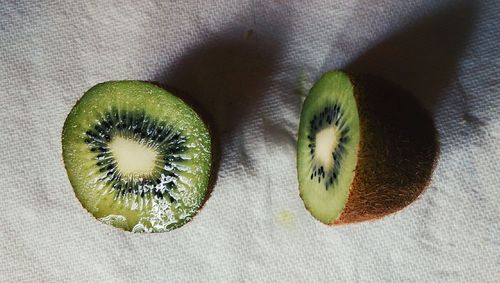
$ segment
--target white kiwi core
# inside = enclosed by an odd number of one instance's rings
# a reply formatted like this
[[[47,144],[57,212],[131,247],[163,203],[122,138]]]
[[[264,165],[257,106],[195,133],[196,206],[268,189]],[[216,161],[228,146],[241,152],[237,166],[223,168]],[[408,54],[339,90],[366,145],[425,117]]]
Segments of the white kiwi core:
[[[330,171],[334,165],[332,153],[334,152],[340,141],[340,132],[336,126],[332,125],[323,129],[317,133],[315,139],[316,143],[315,158],[324,168],[325,171]]]
[[[159,154],[155,149],[135,140],[120,136],[115,136],[108,145],[112,155],[116,163],[117,168],[122,175],[133,176],[148,176],[153,174]]]

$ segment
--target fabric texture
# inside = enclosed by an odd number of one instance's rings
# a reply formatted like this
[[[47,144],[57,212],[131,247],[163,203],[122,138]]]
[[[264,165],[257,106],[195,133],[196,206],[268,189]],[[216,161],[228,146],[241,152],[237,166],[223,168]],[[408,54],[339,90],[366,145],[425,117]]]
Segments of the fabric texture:
[[[0,6],[0,83],[1,155],[0,186],[3,194],[0,209],[0,282],[500,282],[500,178],[496,168],[500,162],[500,35],[500,6],[496,0],[472,1],[365,1],[264,1],[228,0],[204,1],[3,1]],[[61,160],[61,131],[66,116],[81,94],[99,82],[126,79],[153,81],[187,94],[216,126],[222,151],[217,183],[202,210],[190,223],[172,232],[157,234],[131,234],[100,223],[84,210],[73,193]],[[375,74],[390,80],[413,92],[434,117],[440,137],[441,154],[430,186],[415,203],[398,213],[376,222],[330,228],[312,219],[299,197],[295,161],[297,132],[302,100],[300,94],[325,71],[340,68]]]

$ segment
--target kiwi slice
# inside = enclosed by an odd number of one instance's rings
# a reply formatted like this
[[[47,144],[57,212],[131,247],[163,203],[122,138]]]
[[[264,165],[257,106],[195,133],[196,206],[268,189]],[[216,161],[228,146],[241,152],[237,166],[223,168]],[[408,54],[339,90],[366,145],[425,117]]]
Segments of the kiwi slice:
[[[99,84],[88,90],[72,109],[65,122],[62,134],[62,144],[64,164],[75,193],[83,206],[98,219],[108,224],[134,232],[160,232],[172,230],[185,224],[193,217],[202,204],[207,194],[211,170],[211,139],[207,128],[196,112],[180,99],[161,88],[149,83],[138,81],[113,81]]]
[[[437,136],[432,119],[419,103],[404,91],[384,81],[367,76],[351,77],[340,71],[330,71],[325,74],[315,83],[304,102],[301,114],[298,138],[297,163],[300,195],[306,207],[315,218],[326,224],[335,224],[350,223],[380,218],[401,209],[414,201],[429,183],[438,153]]]

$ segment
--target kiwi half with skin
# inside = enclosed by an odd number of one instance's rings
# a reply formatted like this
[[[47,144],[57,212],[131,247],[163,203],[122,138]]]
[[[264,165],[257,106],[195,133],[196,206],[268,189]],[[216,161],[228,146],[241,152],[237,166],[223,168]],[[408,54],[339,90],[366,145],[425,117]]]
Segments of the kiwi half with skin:
[[[323,75],[313,86],[304,102],[301,114],[298,138],[297,163],[300,195],[307,209],[317,219],[326,224],[343,224],[376,219],[398,211],[414,201],[422,192],[429,183],[438,153],[437,135],[432,118],[411,95],[389,83],[373,77],[364,76],[352,77],[340,71],[330,71]]]
[[[98,219],[108,224],[134,232],[164,232],[180,227],[189,221],[195,214],[205,199],[208,189],[212,163],[211,140],[208,129],[197,113],[180,99],[163,89],[150,83],[138,81],[114,81],[99,84],[88,90],[72,109],[65,122],[62,134],[62,144],[64,164],[75,193],[83,206]]]

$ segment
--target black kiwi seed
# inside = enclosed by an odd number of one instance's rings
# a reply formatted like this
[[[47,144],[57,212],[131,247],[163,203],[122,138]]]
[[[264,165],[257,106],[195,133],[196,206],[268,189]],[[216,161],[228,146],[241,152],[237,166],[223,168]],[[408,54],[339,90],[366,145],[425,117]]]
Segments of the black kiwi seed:
[[[168,165],[172,162],[178,162],[184,160],[180,155],[186,149],[185,145],[186,139],[179,133],[174,133],[165,123],[157,121],[149,117],[143,112],[136,113],[125,111],[118,112],[116,109],[111,109],[110,112],[104,114],[104,121],[95,124],[92,131],[88,130],[85,134],[84,142],[89,145],[89,150],[95,153],[96,164],[102,174],[101,179],[110,184],[116,190],[118,195],[134,194],[145,195],[144,186],[153,186],[160,183],[159,176],[151,180],[133,181],[125,180],[114,173],[116,168],[111,156],[107,150],[106,144],[116,135],[121,135],[126,136],[131,135],[141,140],[148,140],[149,144],[155,146]],[[170,170],[171,166],[165,166],[157,176],[164,174],[175,178],[178,176]],[[162,199],[165,195],[162,191],[155,190],[155,196]],[[151,139],[146,139],[153,133],[157,134]],[[172,189],[172,184],[164,189]],[[113,129],[112,124],[120,126]],[[125,119],[120,122],[118,120],[121,118]]]
[[[311,173],[311,181],[314,177],[318,177],[318,182],[321,182],[321,178],[325,180],[325,189],[327,190],[335,181],[338,175],[341,161],[341,157],[345,149],[344,145],[349,139],[349,129],[342,120],[343,113],[339,103],[335,103],[327,106],[317,115],[314,115],[310,122],[310,133],[306,136],[310,142],[308,146],[310,149],[311,158],[314,163],[314,158],[315,138],[317,133],[334,123],[339,129],[340,134],[339,143],[332,153],[334,166],[329,172],[325,172],[324,167],[320,164],[318,164],[319,168],[317,170],[315,164]]]

